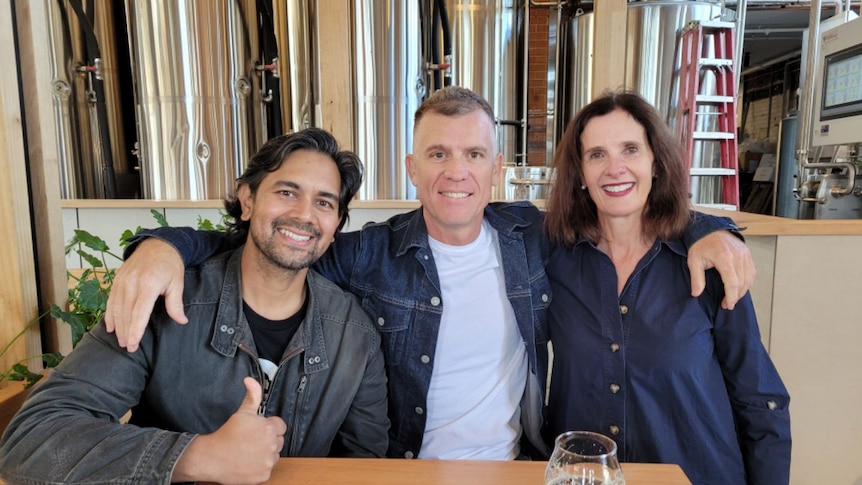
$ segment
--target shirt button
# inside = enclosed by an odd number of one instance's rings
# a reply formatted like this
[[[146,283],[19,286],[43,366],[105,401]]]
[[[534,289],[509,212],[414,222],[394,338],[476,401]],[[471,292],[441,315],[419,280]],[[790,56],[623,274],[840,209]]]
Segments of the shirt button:
[[[610,427],[609,425],[609,430],[612,435],[618,435],[620,431],[620,428],[616,425],[611,425]]]
[[[620,308],[620,312],[622,315],[626,315],[628,313],[629,309],[627,306],[628,305],[620,305],[619,310]]]
[[[383,326],[385,322],[385,321],[383,317],[378,317],[377,322],[379,326]]]
[[[617,384],[611,384],[610,387],[610,391],[615,394],[620,390],[620,386]]]
[[[543,294],[541,297],[542,301],[544,302],[548,302],[549,298],[547,294]]]
[[[768,401],[767,402],[767,406],[769,410],[775,410],[777,407],[777,403],[776,405],[775,401],[770,400]]]
[[[233,335],[235,331],[234,328],[231,327],[227,329],[227,333],[230,335]]]
[[[422,415],[424,413],[424,409],[421,407],[416,407],[415,410],[416,413],[420,415]]]
[[[439,306],[441,301],[439,297],[435,296],[436,297],[432,297],[430,301],[432,306]]]
[[[423,256],[424,260],[428,260],[429,259],[428,255],[425,255]]]
[[[421,362],[426,364],[430,362],[431,358],[427,355],[422,355],[420,358]]]
[[[412,451],[406,451],[404,455],[404,457],[408,459],[411,459],[415,456],[414,455]]]
[[[221,332],[226,332],[228,328],[226,325],[221,325],[219,329],[220,329]]]
[[[620,347],[618,343],[612,343],[610,347],[610,349],[612,352],[616,352],[618,351]]]

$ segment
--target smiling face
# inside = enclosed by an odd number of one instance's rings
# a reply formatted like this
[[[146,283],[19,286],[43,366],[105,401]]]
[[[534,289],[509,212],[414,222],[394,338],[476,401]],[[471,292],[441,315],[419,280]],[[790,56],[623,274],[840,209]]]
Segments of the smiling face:
[[[484,210],[490,201],[493,186],[497,184],[503,157],[495,150],[495,124],[485,112],[477,109],[466,114],[450,116],[432,112],[426,113],[414,128],[413,153],[406,157],[407,170],[423,207],[425,222],[430,236],[442,242],[453,245],[464,245],[474,241],[480,232]]]
[[[583,174],[583,179],[590,196],[597,208],[600,223],[604,225],[618,219],[623,219],[637,223],[646,209],[647,199],[652,187],[654,156],[647,139],[645,129],[628,113],[619,108],[605,115],[593,117],[586,125],[581,135]]]
[[[249,236],[243,256],[244,261],[248,254],[258,265],[296,271],[304,270],[320,258],[332,242],[340,220],[338,206],[341,181],[338,169],[334,161],[327,155],[316,151],[302,149],[291,153],[276,170],[267,174],[253,195],[247,184],[241,185],[236,194],[242,208],[241,219],[250,223]]]

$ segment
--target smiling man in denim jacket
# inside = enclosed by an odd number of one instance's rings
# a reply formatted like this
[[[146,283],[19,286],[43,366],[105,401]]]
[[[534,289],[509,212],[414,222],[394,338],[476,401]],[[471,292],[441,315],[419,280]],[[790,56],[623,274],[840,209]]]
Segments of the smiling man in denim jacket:
[[[192,325],[175,326],[163,307],[156,307],[137,352],[124,352],[102,324],[95,328],[31,396],[10,424],[0,445],[0,477],[11,483],[168,483],[172,481],[199,481],[227,483],[258,483],[267,480],[279,456],[384,456],[388,442],[386,380],[378,330],[357,299],[308,268],[324,253],[345,221],[349,202],[361,184],[362,167],[355,153],[340,151],[334,138],[323,130],[312,129],[272,139],[252,158],[234,196],[224,204],[233,219],[228,235],[244,245],[186,271],[182,303]],[[119,418],[132,409],[130,424],[119,424]]]
[[[486,99],[467,89],[450,86],[432,94],[415,113],[413,153],[407,156],[406,167],[422,204],[421,208],[340,236],[314,268],[343,288],[357,295],[381,331],[389,383],[390,441],[388,456],[409,458],[476,459],[511,459],[521,456],[543,456],[546,452],[540,433],[548,357],[546,320],[551,294],[544,268],[550,251],[543,229],[543,213],[528,202],[490,203],[492,188],[500,179],[502,156],[497,150],[494,114]],[[175,296],[182,291],[181,264],[194,265],[228,246],[222,235],[183,228],[160,228],[141,235],[150,237],[130,256],[118,274],[108,306],[107,323],[115,325],[120,343],[133,351],[147,321],[143,318],[159,294],[165,294],[168,311],[178,321],[186,321]],[[705,260],[711,255],[729,286],[730,304],[748,289],[753,279],[753,265],[745,245],[725,230],[701,239],[694,248],[693,273],[702,283]],[[718,229],[735,227],[725,219],[701,215],[689,230],[689,242]]]

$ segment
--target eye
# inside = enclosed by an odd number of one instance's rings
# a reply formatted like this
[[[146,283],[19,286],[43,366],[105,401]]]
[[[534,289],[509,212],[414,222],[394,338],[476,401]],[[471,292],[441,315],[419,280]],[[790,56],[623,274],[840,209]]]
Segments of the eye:
[[[279,194],[288,197],[295,197],[296,195],[294,191],[289,189],[286,189],[278,191]]]
[[[334,209],[335,208],[335,204],[331,201],[326,199],[322,199],[318,201],[318,205],[324,208],[330,209]]]
[[[592,151],[587,153],[585,158],[588,160],[600,160],[604,157],[604,153],[600,151]]]
[[[474,152],[470,152],[469,157],[472,159],[479,159],[483,157],[483,153],[478,151],[472,151]]]
[[[636,145],[629,145],[631,146],[627,146],[625,150],[627,154],[634,154],[638,152],[639,151],[639,147]]]
[[[444,158],[445,158],[445,153],[438,151],[437,152],[433,152],[429,155],[431,159],[440,160]]]

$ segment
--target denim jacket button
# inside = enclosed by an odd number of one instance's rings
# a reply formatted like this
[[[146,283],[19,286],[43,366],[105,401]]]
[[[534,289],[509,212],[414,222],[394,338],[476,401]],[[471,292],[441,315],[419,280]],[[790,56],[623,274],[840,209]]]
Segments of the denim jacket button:
[[[222,332],[226,332],[228,328],[226,325],[221,325],[219,329]]]
[[[427,355],[423,355],[419,358],[421,362],[426,364],[430,362],[430,357]]]
[[[620,430],[619,426],[615,425],[611,425],[610,427],[609,425],[609,430],[612,435],[618,435],[620,432]]]
[[[549,298],[547,294],[543,294],[541,297],[542,301],[544,302],[548,302]]]
[[[616,352],[618,351],[620,347],[619,344],[614,342],[614,343],[611,344],[610,348],[612,352]]]
[[[619,310],[620,308],[620,312],[622,315],[626,315],[628,313],[629,309],[627,305],[620,305]]]
[[[385,321],[383,317],[378,317],[377,322],[379,326],[383,326],[385,322]]]
[[[439,297],[435,296],[436,297],[432,297],[430,301],[432,306],[439,306],[441,301]]]
[[[415,456],[414,455],[412,451],[406,451],[404,455],[404,457],[408,459],[411,459]]]
[[[424,414],[424,410],[422,407],[418,407],[418,405],[415,409],[416,414],[420,415]]]
[[[610,385],[610,391],[615,394],[620,391],[620,387],[619,385],[614,383]]]

